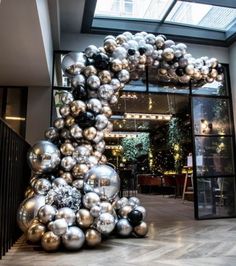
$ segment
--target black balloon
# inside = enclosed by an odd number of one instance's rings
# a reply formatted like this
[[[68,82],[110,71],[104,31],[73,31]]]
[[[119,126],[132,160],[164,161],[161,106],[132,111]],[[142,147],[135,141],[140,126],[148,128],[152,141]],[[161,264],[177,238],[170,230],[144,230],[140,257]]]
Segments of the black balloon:
[[[141,55],[142,55],[146,52],[146,48],[144,47],[140,47],[138,50],[140,54]]]
[[[87,100],[88,96],[87,90],[84,88],[85,87],[81,85],[79,86],[73,90],[72,94],[75,100]]]
[[[176,69],[176,74],[179,76],[183,76],[185,73],[184,69],[179,67]]]
[[[224,71],[224,70],[221,64],[218,64],[216,68],[216,69],[218,73],[218,74],[222,74]]]
[[[95,125],[95,117],[93,113],[91,112],[80,112],[80,113],[76,119],[76,121],[78,124],[82,129],[90,127]]]
[[[136,49],[128,49],[128,54],[132,56],[133,55],[134,55],[136,51],[134,50]]]
[[[138,211],[140,210],[135,210],[135,209],[133,210],[129,213],[127,219],[128,217],[128,220],[132,226],[136,226],[140,224],[141,223],[143,219],[143,215],[142,212]]]
[[[94,66],[99,69],[103,70],[108,68],[109,64],[109,58],[106,54],[102,53],[101,53],[94,55],[93,60],[94,58]]]

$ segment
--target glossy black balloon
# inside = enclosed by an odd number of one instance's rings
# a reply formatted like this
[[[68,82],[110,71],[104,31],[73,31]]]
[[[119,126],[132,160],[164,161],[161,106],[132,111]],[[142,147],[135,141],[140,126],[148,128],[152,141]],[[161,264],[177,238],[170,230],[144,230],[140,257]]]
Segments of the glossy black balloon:
[[[100,53],[95,55],[94,54],[93,60],[94,58],[94,66],[99,69],[104,70],[104,69],[108,69],[109,63],[109,58],[106,54],[102,53]]]
[[[136,226],[140,224],[141,223],[143,219],[143,215],[142,212],[141,212],[138,210],[132,210],[128,215],[128,220],[132,226]]]
[[[88,98],[88,94],[86,88],[83,86],[81,85],[79,86],[72,91],[72,94],[75,100],[87,100]]]
[[[93,113],[91,112],[81,112],[76,119],[76,121],[78,124],[82,129],[90,127],[95,125],[95,117]]]
[[[135,54],[135,49],[128,49],[128,54],[132,56],[133,55]]]
[[[216,69],[218,73],[218,74],[222,74],[224,71],[224,69],[222,65],[220,64],[218,64],[216,68]]]
[[[138,50],[140,54],[141,55],[142,55],[146,52],[146,48],[144,47],[140,47]]]
[[[183,76],[185,73],[184,69],[179,67],[178,67],[175,72],[177,72],[175,73],[179,76]]]

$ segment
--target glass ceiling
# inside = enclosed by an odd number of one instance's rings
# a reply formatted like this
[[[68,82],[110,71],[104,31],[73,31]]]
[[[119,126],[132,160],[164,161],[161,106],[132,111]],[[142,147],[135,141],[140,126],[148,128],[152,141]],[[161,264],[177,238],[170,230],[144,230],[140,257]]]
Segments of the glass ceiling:
[[[119,18],[162,21],[165,22],[178,24],[191,26],[199,28],[206,28],[216,30],[227,31],[231,25],[236,21],[236,9],[197,3],[183,1],[165,0],[113,0],[109,1],[105,0],[97,0],[97,3],[95,11],[95,17],[103,16],[113,18]]]

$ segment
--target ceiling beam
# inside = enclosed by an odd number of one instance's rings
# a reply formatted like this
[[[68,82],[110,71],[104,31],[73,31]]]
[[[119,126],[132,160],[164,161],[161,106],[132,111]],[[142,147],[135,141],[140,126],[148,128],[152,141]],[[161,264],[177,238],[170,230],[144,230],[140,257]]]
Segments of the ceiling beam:
[[[201,4],[205,4],[217,6],[232,8],[236,8],[236,1],[234,0],[206,0],[182,0],[180,1],[186,2],[197,3]]]
[[[84,33],[89,33],[91,30],[92,23],[94,18],[95,8],[96,8],[97,0],[86,0],[84,8],[83,18],[82,23],[81,32]]]

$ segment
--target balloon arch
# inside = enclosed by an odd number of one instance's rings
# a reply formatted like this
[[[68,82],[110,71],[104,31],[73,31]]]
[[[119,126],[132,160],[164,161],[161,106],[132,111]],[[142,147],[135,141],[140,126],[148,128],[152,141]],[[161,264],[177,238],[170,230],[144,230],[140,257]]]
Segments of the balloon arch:
[[[157,80],[166,84],[187,85],[191,79],[193,87],[216,80],[220,82],[223,78],[223,68],[215,58],[202,57],[197,59],[187,52],[187,48],[185,44],[167,40],[164,35],[155,35],[144,32],[133,34],[127,31],[116,37],[110,35],[105,38],[103,47],[98,48],[91,44],[82,52],[78,53],[72,52],[64,56],[62,63],[62,68],[65,75],[70,78],[72,86],[71,91],[63,91],[60,97],[63,104],[60,108],[61,117],[55,120],[52,127],[48,128],[45,133],[45,139],[38,142],[31,148],[28,154],[28,162],[34,174],[31,178],[29,186],[25,194],[25,199],[19,207],[17,215],[18,224],[30,242],[41,243],[42,247],[47,251],[57,250],[61,245],[69,250],[79,250],[83,245],[96,246],[102,241],[102,237],[114,234],[125,237],[132,236],[145,237],[149,229],[145,221],[146,211],[137,197],[119,198],[120,180],[115,170],[106,164],[107,160],[103,154],[105,147],[104,134],[112,131],[112,124],[109,120],[112,114],[111,105],[117,103],[120,90],[131,80],[139,79],[147,66],[155,72]]]

